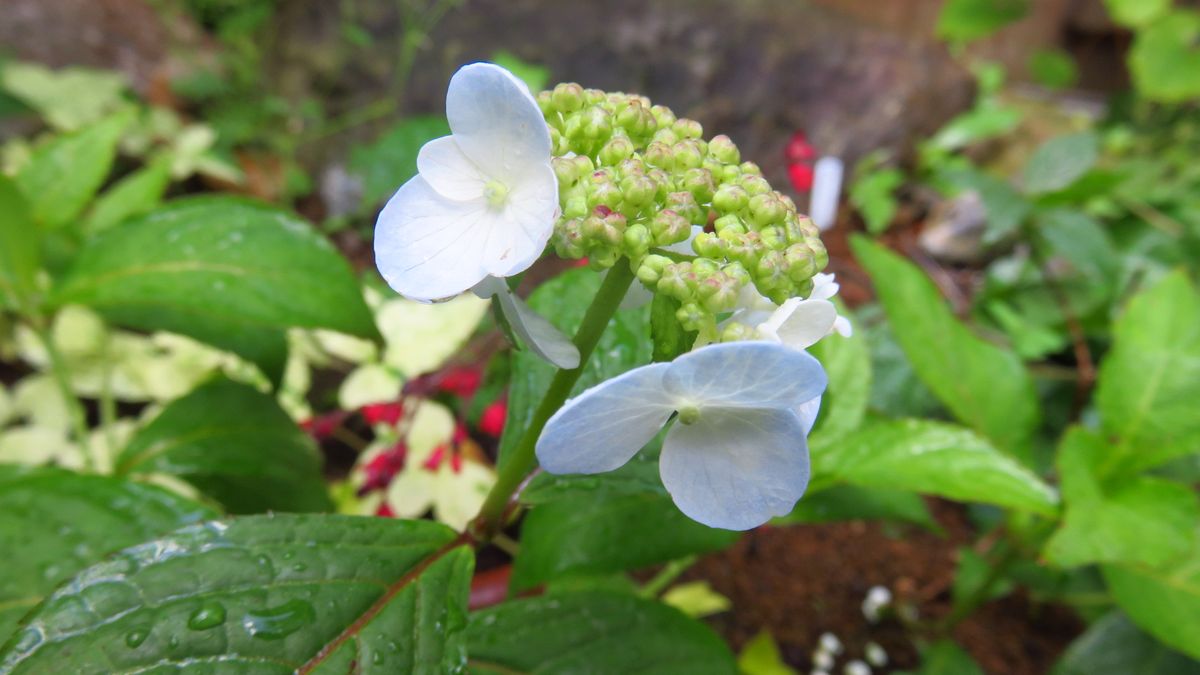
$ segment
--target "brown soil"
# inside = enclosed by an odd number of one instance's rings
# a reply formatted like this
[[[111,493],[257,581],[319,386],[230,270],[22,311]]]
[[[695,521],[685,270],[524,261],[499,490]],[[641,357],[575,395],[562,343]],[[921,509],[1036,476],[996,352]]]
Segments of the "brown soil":
[[[804,672],[813,668],[809,657],[823,632],[832,632],[846,647],[835,672],[850,658],[862,658],[866,643],[873,641],[883,646],[891,660],[884,672],[917,667],[918,657],[908,629],[893,617],[872,626],[864,617],[860,605],[872,585],[890,587],[898,605],[915,606],[921,625],[944,616],[950,611],[950,595],[958,548],[975,539],[961,506],[934,501],[934,513],[947,534],[941,536],[917,529],[896,529],[880,523],[858,521],[823,525],[762,528],[748,533],[731,549],[705,557],[683,578],[708,580],[716,591],[731,599],[734,610],[712,617],[709,623],[738,649],[761,631],[768,630],[778,643],[785,661]],[[1083,630],[1081,622],[1067,609],[1043,606],[1035,608],[1019,593],[984,605],[954,630],[953,636],[989,674],[1046,674],[1066,645]]]

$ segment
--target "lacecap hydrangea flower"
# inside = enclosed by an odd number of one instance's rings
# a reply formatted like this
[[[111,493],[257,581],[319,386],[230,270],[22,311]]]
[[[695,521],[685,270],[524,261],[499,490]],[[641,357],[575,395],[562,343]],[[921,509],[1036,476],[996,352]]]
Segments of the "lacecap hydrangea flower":
[[[819,362],[805,352],[764,341],[711,344],[672,360],[640,367],[594,387],[566,403],[548,422],[535,447],[539,461],[548,472],[590,474],[612,471],[629,461],[674,417],[674,423],[664,439],[659,463],[662,482],[682,513],[708,526],[734,530],[747,530],[790,512],[807,487],[810,471],[806,434],[813,421],[801,412],[825,390],[826,376]]]
[[[524,271],[543,253],[559,215],[558,183],[551,162],[550,130],[527,86],[506,70],[492,64],[476,63],[462,67],[451,79],[445,108],[452,134],[426,143],[417,155],[418,174],[403,185],[389,201],[377,220],[374,246],[377,266],[390,287],[407,298],[427,302],[442,300],[474,288],[480,297],[497,297],[507,320],[534,350],[562,368],[578,366],[578,351],[549,322],[536,320],[513,296],[502,279]]]

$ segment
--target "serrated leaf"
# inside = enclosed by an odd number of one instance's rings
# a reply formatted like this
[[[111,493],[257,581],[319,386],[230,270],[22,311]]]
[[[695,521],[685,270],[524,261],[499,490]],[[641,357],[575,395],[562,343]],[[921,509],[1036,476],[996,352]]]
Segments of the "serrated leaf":
[[[650,312],[650,328],[653,345],[652,359],[656,362],[667,362],[690,350],[696,340],[697,332],[684,330],[677,317],[677,313],[681,306],[678,300],[662,293],[653,295]]]
[[[191,666],[203,673],[233,669],[240,673],[346,673],[356,666],[359,673],[446,673],[462,667],[465,657],[462,640],[473,557],[471,549],[457,545],[453,531],[432,522],[325,515],[267,515],[196,525],[126,550],[80,573],[41,604],[0,654],[0,670],[17,674],[49,671],[94,674]]]
[[[1030,454],[1027,442],[1038,422],[1037,400],[1031,377],[1015,354],[977,337],[952,314],[933,283],[914,265],[880,245],[860,237],[851,241],[855,255],[868,271],[888,317],[891,328],[918,376],[959,420],[993,440],[1000,448],[1027,462]]]
[[[607,327],[571,394],[575,396],[588,388],[633,368],[651,362],[652,346],[649,336],[649,306],[618,311]],[[512,372],[504,434],[499,447],[499,468],[503,469],[512,448],[530,424],[535,410],[556,371],[555,367],[529,351],[515,351],[512,355]],[[588,269],[572,269],[541,285],[528,299],[530,306],[568,336],[574,335],[601,284],[600,275]]]
[[[73,222],[83,211],[99,189],[108,175],[116,156],[118,140],[132,118],[129,114],[119,113],[78,131],[55,138],[38,148],[29,161],[16,176],[16,181],[30,203],[32,216],[41,227],[51,229],[65,226]]]
[[[606,592],[578,592],[556,594],[509,602],[472,614],[467,633],[470,672],[477,675],[500,674],[632,673],[643,672],[659,675],[734,675],[737,669],[728,647],[706,626],[665,605],[626,594]]]
[[[1173,675],[1200,675],[1200,663],[1166,647],[1142,631],[1120,611],[1113,611],[1095,622],[1069,646],[1053,670],[1053,675],[1157,675],[1169,673]]]
[[[878,487],[932,494],[960,501],[987,503],[1049,515],[1056,512],[1057,494],[1034,474],[969,430],[949,424],[926,420],[900,420],[873,423],[832,443],[811,444],[814,487],[824,484],[843,482],[864,487]]]
[[[321,459],[310,437],[300,430],[273,398],[249,386],[219,378],[174,401],[132,438],[115,462],[118,475],[167,474],[184,479],[235,513],[252,513],[270,510],[293,511],[319,511],[332,509],[321,471]]]
[[[1057,137],[1048,141],[1038,148],[1030,158],[1023,170],[1023,186],[1026,194],[1042,194],[1064,189],[1071,185],[1095,165],[1099,155],[1099,140],[1096,134],[1091,131]]]
[[[137,329],[174,331],[241,355],[260,365],[269,376],[279,376],[286,358],[285,330],[292,327],[323,328],[377,340],[374,320],[348,263],[309,224],[290,213],[243,199],[212,197],[179,200],[97,236],[80,254],[52,297],[56,304],[85,304],[115,323]]]
[[[109,477],[79,474],[57,469],[25,469],[0,465],[0,548],[5,554],[4,572],[0,577],[0,643],[6,641],[16,628],[19,619],[60,583],[108,553],[215,515],[211,509],[158,487]]]
[[[1102,479],[1103,467],[1116,450],[1093,432],[1075,428],[1067,433],[1056,455],[1066,513],[1060,527],[1046,544],[1045,554],[1053,562],[1062,566],[1074,566],[1099,562],[1125,562],[1161,565],[1188,553],[1195,542],[1196,523],[1200,521],[1200,501],[1190,487],[1163,479],[1134,475],[1123,475],[1106,483]]]
[[[40,234],[29,213],[29,205],[15,184],[5,176],[0,175],[0,306],[17,307],[28,299],[34,289],[35,276],[39,265],[39,244]]]
[[[1096,399],[1105,431],[1119,439],[1118,447],[1102,472],[1104,476],[1150,468],[1200,449],[1200,417],[1196,413],[1195,403],[1200,397],[1200,295],[1182,270],[1171,274],[1133,298],[1113,326],[1113,347],[1101,363]]]
[[[1153,568],[1142,565],[1102,565],[1103,574],[1113,598],[1135,623],[1168,645],[1196,659],[1200,659],[1200,570],[1200,546],[1196,546],[1190,557],[1167,567]]]

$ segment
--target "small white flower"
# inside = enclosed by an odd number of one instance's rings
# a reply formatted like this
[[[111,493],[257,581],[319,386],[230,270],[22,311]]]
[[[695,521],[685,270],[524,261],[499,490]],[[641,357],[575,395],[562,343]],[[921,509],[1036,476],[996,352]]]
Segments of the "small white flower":
[[[835,664],[835,657],[829,652],[819,649],[813,653],[812,660],[814,667],[826,671],[832,670]]]
[[[495,64],[475,63],[462,67],[450,80],[445,111],[453,135],[433,140],[421,149],[417,162],[419,173],[400,188],[383,209],[376,226],[375,245],[376,262],[383,277],[394,290],[414,300],[433,301],[453,296],[474,287],[488,276],[507,277],[525,270],[542,254],[558,215],[558,184],[551,165],[551,143],[548,126],[527,87],[511,73]]]
[[[830,300],[837,292],[839,287],[832,274],[818,274],[813,277],[814,287],[808,298],[791,298],[778,307],[760,295],[749,283],[744,289],[738,305],[742,308],[729,319],[754,328],[762,338],[783,344],[796,349],[806,349],[834,331],[849,338],[853,330],[847,319],[838,315],[836,307]]]
[[[819,645],[818,649],[834,654],[840,654],[843,650],[843,645],[839,638],[834,633],[826,632],[819,635]]]
[[[820,363],[806,353],[761,341],[709,345],[667,362],[642,366],[596,386],[567,402],[548,422],[535,448],[542,467],[550,473],[599,473],[614,470],[632,459],[677,411],[679,418],[664,438],[659,467],[663,483],[682,513],[708,526],[734,530],[750,529],[789,512],[807,488],[810,470],[804,422],[795,409],[822,394],[827,380]]]
[[[852,660],[845,665],[843,669],[844,675],[871,675],[872,672],[870,667],[864,662],[860,660]]]
[[[892,596],[890,590],[882,586],[874,586],[868,592],[862,603],[862,612],[869,622],[874,623],[878,622],[881,617],[882,610],[891,604]]]
[[[886,666],[888,662],[888,655],[882,646],[874,642],[869,642],[865,645],[864,654],[866,659],[869,664],[879,668]]]

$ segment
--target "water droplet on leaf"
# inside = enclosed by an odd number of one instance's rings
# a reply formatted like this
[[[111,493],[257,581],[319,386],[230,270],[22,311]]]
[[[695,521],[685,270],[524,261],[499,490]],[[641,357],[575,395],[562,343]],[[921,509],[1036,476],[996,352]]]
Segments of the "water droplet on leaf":
[[[135,628],[125,635],[125,644],[130,648],[136,648],[142,644],[148,636],[150,631],[144,628]]]
[[[315,611],[309,603],[299,600],[293,600],[279,606],[247,613],[243,619],[243,626],[252,637],[269,640],[282,639],[294,633],[315,620]]]
[[[199,631],[213,628],[223,624],[226,618],[226,611],[223,605],[215,602],[206,602],[198,609],[190,615],[187,625],[190,629]]]

